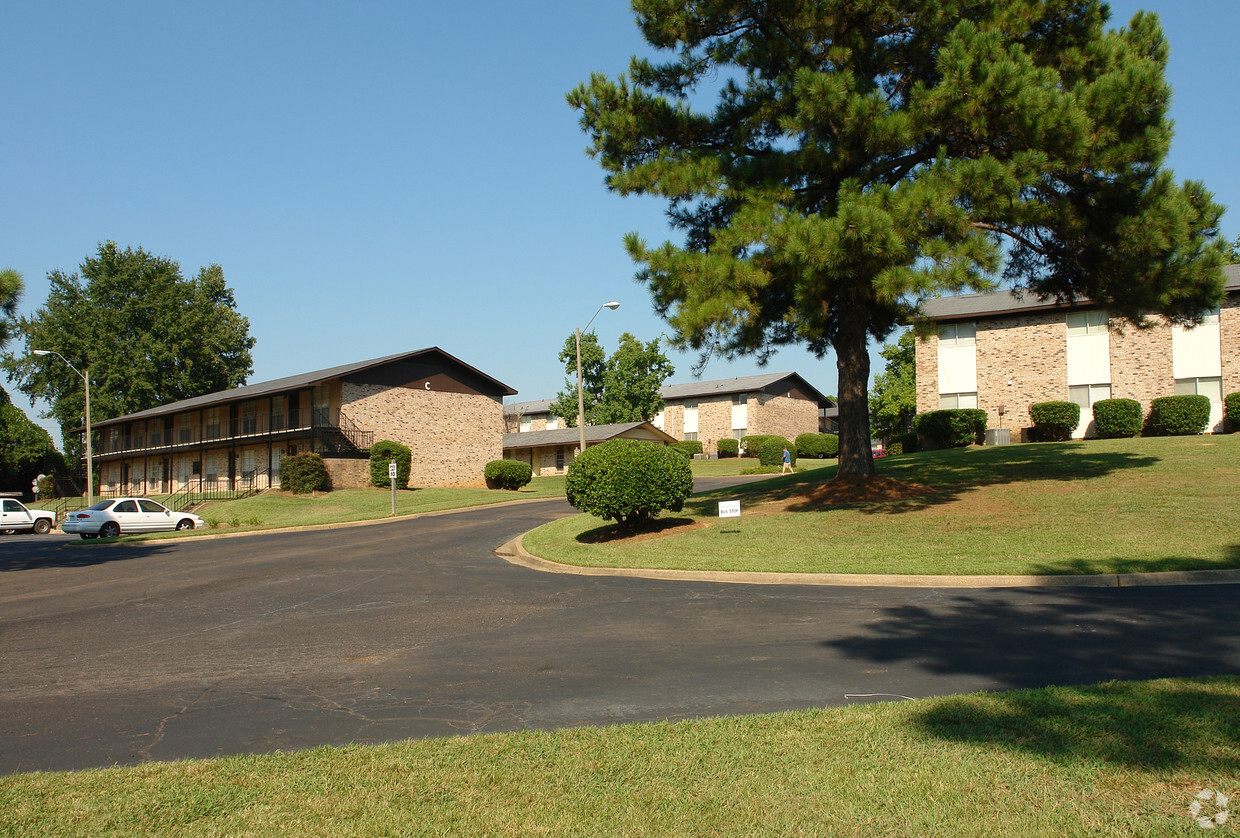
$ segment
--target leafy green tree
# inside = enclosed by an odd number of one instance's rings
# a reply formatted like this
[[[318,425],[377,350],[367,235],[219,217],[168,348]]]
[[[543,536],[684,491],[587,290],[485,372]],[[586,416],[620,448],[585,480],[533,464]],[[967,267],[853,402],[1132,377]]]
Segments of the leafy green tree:
[[[1225,261],[1229,264],[1240,264],[1240,234],[1235,239],[1227,245],[1225,257]]]
[[[657,414],[664,404],[659,390],[674,371],[673,365],[660,350],[660,338],[644,344],[630,333],[621,334],[617,350],[607,359],[594,333],[582,335],[583,394],[587,424],[594,425],[642,421],[647,421]],[[574,336],[569,336],[559,356],[570,378],[550,407],[550,412],[565,419],[569,426],[577,426],[576,356]]]
[[[20,273],[12,269],[2,269],[0,273],[0,350],[4,347],[12,336],[17,306],[24,288],[23,278]]]
[[[669,219],[684,241],[651,247],[634,233],[625,242],[659,311],[673,328],[672,345],[727,357],[751,353],[763,361],[782,345],[803,344],[820,357],[833,350],[837,360],[841,433],[840,476],[872,476],[867,395],[870,338],[884,340],[896,326],[913,321],[922,300],[945,293],[996,288],[1000,276],[1041,298],[1089,297],[1130,319],[1154,311],[1189,320],[1221,299],[1223,244],[1216,229],[1222,211],[1200,182],[1177,185],[1162,165],[1172,137],[1164,72],[1168,48],[1156,16],[1139,12],[1126,29],[1107,31],[1108,7],[1097,0],[1011,0],[999,4],[956,0],[767,0],[632,0],[641,34],[667,61],[633,57],[628,75],[612,80],[598,73],[568,94],[613,192],[662,196],[669,201]]]
[[[19,319],[17,331],[27,348],[57,351],[80,371],[90,371],[92,418],[109,418],[241,385],[252,371],[251,350],[255,342],[249,335],[249,321],[237,312],[233,291],[226,286],[222,270],[217,264],[202,268],[193,280],[185,280],[176,261],[106,242],[80,265],[80,273],[49,272],[51,287],[47,301],[32,317]],[[9,376],[30,399],[43,398],[51,404],[50,414],[65,432],[84,424],[84,383],[57,357],[8,354],[3,362]],[[66,447],[71,448],[69,433],[65,433]]]
[[[55,447],[47,431],[30,420],[21,409],[12,404],[6,391],[0,387],[0,489],[7,491],[26,491],[36,476],[42,474],[68,476],[68,470],[64,458]]]
[[[885,370],[876,376],[869,397],[873,434],[879,438],[885,438],[894,434],[907,432],[916,413],[916,378],[915,339],[912,330],[907,330],[894,342],[886,345],[879,351],[886,362]]]

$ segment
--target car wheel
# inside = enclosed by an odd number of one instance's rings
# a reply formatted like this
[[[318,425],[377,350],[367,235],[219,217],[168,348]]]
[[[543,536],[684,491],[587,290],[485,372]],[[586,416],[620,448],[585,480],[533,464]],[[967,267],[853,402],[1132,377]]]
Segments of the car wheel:
[[[120,536],[120,528],[118,524],[114,522],[106,522],[101,527],[99,533],[99,537],[104,538],[114,538]]]
[[[34,525],[34,532],[41,535],[46,534],[51,530],[51,523],[45,519],[38,519]]]
[[[179,521],[175,529],[179,531],[186,530],[190,530],[194,529],[194,522],[189,519],[184,519]]]

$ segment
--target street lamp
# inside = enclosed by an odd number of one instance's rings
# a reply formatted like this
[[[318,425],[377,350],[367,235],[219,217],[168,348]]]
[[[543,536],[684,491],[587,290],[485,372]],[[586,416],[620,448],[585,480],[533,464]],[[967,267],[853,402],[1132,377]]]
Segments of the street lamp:
[[[579,447],[578,454],[584,453],[586,445],[585,436],[585,425],[582,369],[580,340],[582,331],[588,330],[593,321],[604,307],[614,311],[619,307],[620,303],[616,301],[609,301],[600,306],[588,322],[585,329],[576,329],[576,352],[578,403]]]
[[[34,355],[39,356],[54,355],[58,357],[75,373],[84,380],[85,394],[86,453],[87,465],[87,481],[88,485],[87,498],[87,506],[93,505],[93,466],[89,390],[89,369],[84,373],[77,370],[64,356],[57,352],[48,350],[37,350],[32,350]]]

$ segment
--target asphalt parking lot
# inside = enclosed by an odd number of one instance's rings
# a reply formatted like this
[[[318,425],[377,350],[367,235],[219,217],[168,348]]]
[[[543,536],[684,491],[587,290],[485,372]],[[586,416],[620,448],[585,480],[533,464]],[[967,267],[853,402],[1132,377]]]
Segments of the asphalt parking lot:
[[[1166,588],[961,590],[730,584],[560,575],[510,565],[494,555],[496,546],[569,510],[563,502],[550,501],[337,530],[126,544],[66,546],[67,535],[0,538],[0,772],[83,767],[484,732],[760,712],[1061,683],[1240,672],[1240,585]]]

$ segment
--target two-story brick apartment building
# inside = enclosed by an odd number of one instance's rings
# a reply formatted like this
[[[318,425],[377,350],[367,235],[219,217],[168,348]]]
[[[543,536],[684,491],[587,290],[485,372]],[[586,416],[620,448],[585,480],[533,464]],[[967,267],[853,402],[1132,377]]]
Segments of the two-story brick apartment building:
[[[323,454],[336,487],[367,484],[366,451],[375,440],[392,439],[412,449],[411,482],[418,485],[481,485],[486,462],[501,457],[503,428],[502,399],[517,392],[440,349],[434,347],[239,387],[93,423],[96,438],[95,457],[102,492],[146,494],[174,492],[192,483],[208,488],[238,488],[243,483],[261,486],[278,485],[281,459],[307,450]]]
[[[923,310],[937,327],[937,334],[916,341],[917,411],[959,407],[980,408],[988,412],[988,428],[1009,427],[1013,440],[1027,441],[1030,404],[1055,400],[1072,400],[1083,408],[1076,437],[1093,435],[1092,404],[1105,398],[1130,398],[1140,402],[1146,414],[1155,397],[1182,394],[1207,394],[1213,404],[1209,430],[1221,431],[1223,395],[1240,390],[1240,264],[1225,268],[1225,299],[1219,308],[1207,314],[1200,325],[1191,328],[1170,324],[1160,316],[1149,317],[1150,328],[1139,329],[1086,300],[1070,306],[1005,292],[947,297],[925,303]]]
[[[830,400],[794,371],[680,384],[666,385],[659,390],[664,400],[664,409],[650,423],[677,440],[696,440],[702,442],[704,452],[713,453],[718,439],[739,439],[746,435],[769,434],[794,439],[798,434],[819,432],[821,410],[834,406]],[[551,399],[508,404],[504,409],[506,433],[552,430],[564,427],[563,420],[550,414]]]

